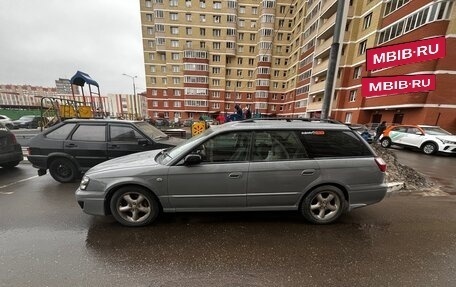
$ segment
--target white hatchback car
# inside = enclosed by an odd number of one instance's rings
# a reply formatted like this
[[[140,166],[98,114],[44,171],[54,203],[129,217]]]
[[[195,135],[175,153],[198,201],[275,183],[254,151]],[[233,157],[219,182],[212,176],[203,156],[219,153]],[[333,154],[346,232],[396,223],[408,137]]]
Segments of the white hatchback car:
[[[456,154],[456,136],[437,126],[421,125],[400,125],[398,126],[391,126],[385,130],[380,140],[382,147],[386,148],[392,145],[415,148],[422,150],[426,154],[430,155],[439,152],[451,154]]]
[[[8,128],[11,129],[15,128],[14,127],[13,121],[7,116],[3,115],[0,115],[0,122]]]

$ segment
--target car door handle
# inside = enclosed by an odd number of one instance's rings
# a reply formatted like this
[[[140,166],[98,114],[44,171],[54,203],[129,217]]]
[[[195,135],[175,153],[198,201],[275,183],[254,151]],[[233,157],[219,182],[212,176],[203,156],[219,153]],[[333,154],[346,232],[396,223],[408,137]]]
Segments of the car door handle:
[[[236,178],[240,178],[242,175],[242,173],[240,172],[234,172],[229,174],[229,178],[236,179]]]
[[[77,147],[77,145],[72,143],[70,144],[66,144],[65,147]]]
[[[315,173],[315,169],[306,169],[302,171],[301,174],[302,175],[311,175]]]
[[[116,149],[119,148],[119,145],[112,144],[114,145],[109,145],[108,148]]]

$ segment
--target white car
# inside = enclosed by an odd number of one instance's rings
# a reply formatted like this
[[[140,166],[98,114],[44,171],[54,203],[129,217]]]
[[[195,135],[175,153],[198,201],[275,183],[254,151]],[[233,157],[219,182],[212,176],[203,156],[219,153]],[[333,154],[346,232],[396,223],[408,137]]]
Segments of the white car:
[[[415,148],[422,150],[426,155],[434,154],[438,152],[452,154],[456,154],[456,135],[453,135],[447,131],[437,126],[421,125],[400,125],[398,126],[394,126],[387,128],[380,139],[382,147],[386,148],[392,145]]]
[[[0,122],[4,125],[9,129],[13,129],[14,127],[13,121],[7,116],[3,115],[0,115]]]

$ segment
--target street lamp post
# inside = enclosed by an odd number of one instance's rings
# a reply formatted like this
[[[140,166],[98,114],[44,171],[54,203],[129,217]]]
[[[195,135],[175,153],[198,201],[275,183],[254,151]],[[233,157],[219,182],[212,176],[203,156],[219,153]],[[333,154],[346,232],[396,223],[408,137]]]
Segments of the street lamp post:
[[[134,91],[133,98],[133,102],[134,106],[133,109],[135,120],[137,117],[137,104],[136,93],[135,78],[137,78],[137,76],[132,76],[128,74],[124,73],[122,75],[126,76],[131,78],[133,83],[133,93]]]

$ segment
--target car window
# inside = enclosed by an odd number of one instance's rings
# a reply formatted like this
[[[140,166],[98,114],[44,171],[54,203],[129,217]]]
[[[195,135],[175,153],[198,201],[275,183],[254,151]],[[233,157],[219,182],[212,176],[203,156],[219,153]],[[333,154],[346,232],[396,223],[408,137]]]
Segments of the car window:
[[[308,158],[307,153],[302,143],[299,139],[294,131],[266,131],[262,132],[255,132],[252,156],[252,161],[268,161],[291,160]]]
[[[392,131],[397,132],[401,132],[405,133],[407,131],[407,127],[396,127],[391,130]]]
[[[420,129],[413,127],[409,127],[411,128],[408,128],[407,132],[411,134],[418,134],[416,133],[422,134],[422,131],[421,133]]]
[[[106,141],[105,126],[103,125],[79,125],[76,130],[73,134],[72,136],[72,140],[79,141],[92,141],[101,142]]]
[[[358,137],[353,131],[314,130],[300,131],[300,138],[311,157],[339,157],[362,156],[371,156],[372,153],[363,141],[363,139]]]
[[[210,163],[221,162],[232,162],[247,161],[249,154],[251,138],[251,132],[236,132],[230,132],[218,135],[212,138],[205,142],[194,150],[193,149],[193,153],[199,153],[202,157],[202,161]]]
[[[451,135],[451,133],[439,127],[423,127],[423,128],[425,132],[426,133],[430,135]]]
[[[72,123],[68,123],[70,124],[65,124],[54,130],[50,132],[45,135],[46,138],[61,140],[68,138],[69,135],[71,131],[72,131],[76,124]]]
[[[140,139],[144,139],[144,137],[131,127],[129,126],[117,126],[114,125],[110,126],[110,140],[112,141],[133,142],[137,142],[139,138]]]

